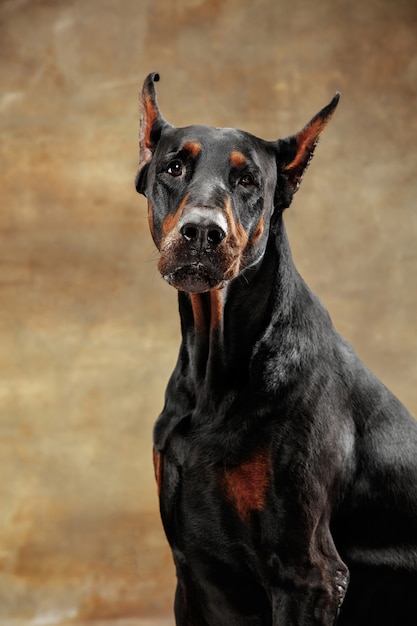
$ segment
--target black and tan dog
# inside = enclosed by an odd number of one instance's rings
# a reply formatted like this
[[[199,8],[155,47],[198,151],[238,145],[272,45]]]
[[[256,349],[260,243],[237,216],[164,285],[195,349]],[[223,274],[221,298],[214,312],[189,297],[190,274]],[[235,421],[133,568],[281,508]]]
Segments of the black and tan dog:
[[[154,430],[155,466],[164,528],[173,553],[178,580],[175,604],[176,623],[182,626],[333,626],[417,626],[417,424],[397,399],[364,366],[347,343],[336,332],[323,305],[307,287],[293,265],[282,217],[299,185],[319,138],[338,102],[338,94],[299,134],[269,143],[240,130],[193,126],[175,129],[164,120],[157,108],[154,85],[159,75],[151,74],[145,81],[141,98],[140,163],[136,189],[148,198],[150,230],[160,254],[159,269],[166,281],[178,290],[182,340],[178,361],[167,388],[165,404]]]

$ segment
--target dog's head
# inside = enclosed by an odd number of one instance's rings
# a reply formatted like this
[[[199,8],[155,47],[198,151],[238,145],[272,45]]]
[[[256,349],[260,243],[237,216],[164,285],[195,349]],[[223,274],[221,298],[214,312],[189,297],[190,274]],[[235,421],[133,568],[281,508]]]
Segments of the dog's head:
[[[301,182],[304,173],[312,157],[320,134],[330,119],[339,99],[339,93],[298,133],[285,139],[268,142],[240,130],[199,126],[174,128],[163,119],[157,106],[154,82],[159,80],[158,74],[150,74],[145,81],[141,96],[140,161],[136,182],[137,191],[147,196],[149,224],[154,241],[160,253],[159,270],[167,282],[180,290],[190,292],[203,292],[220,288],[262,257],[275,216],[288,207]]]

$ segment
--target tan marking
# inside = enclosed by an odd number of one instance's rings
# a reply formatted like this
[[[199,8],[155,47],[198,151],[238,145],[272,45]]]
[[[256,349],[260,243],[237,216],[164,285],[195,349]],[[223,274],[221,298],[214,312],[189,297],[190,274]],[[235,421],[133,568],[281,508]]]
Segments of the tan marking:
[[[155,106],[150,95],[147,95],[144,100],[144,110],[146,123],[145,128],[144,139],[145,145],[148,149],[152,149],[153,143],[150,138],[151,132],[154,125],[158,117],[158,111]]]
[[[210,332],[216,329],[221,329],[223,322],[223,307],[224,291],[221,289],[216,289],[211,291],[210,292]]]
[[[243,153],[239,151],[235,150],[230,153],[229,158],[230,162],[235,168],[240,169],[246,165],[247,164],[247,160]]]
[[[240,223],[235,221],[231,207],[230,201],[227,197],[225,204],[225,210],[228,227],[229,236],[228,237],[228,243],[233,240],[233,244],[237,245],[240,254],[242,253],[248,242],[248,235],[243,227]]]
[[[161,453],[157,452],[154,447],[153,452],[153,460],[155,476],[158,492],[159,497],[161,493],[162,483],[162,473],[163,469],[162,458]]]
[[[236,277],[239,273],[241,265],[241,259],[240,255],[235,256],[237,255],[231,257],[230,265],[229,266],[225,272],[224,276],[224,280],[231,280]]]
[[[309,155],[317,142],[320,134],[327,125],[331,118],[324,119],[319,117],[315,120],[314,120],[296,135],[297,147],[297,152],[292,162],[284,168],[286,171],[296,169],[301,165],[303,168],[309,159]]]
[[[248,242],[248,235],[246,231],[242,225],[238,221],[236,224],[236,235],[239,243],[241,247],[242,253]]]
[[[201,151],[202,147],[200,143],[195,141],[189,141],[184,144],[182,148],[184,150],[186,150],[191,158],[196,158]]]
[[[178,222],[181,216],[184,206],[187,204],[189,195],[187,194],[183,199],[175,213],[169,213],[163,221],[162,225],[162,229],[163,237],[165,238],[174,231],[177,231]]]
[[[230,256],[229,267],[225,274],[224,279],[229,280],[237,276],[240,270],[243,253],[248,243],[248,234],[240,223],[235,221],[232,210],[230,200],[226,198],[224,210],[226,217],[228,228],[228,234],[226,244],[230,251]]]
[[[154,228],[153,211],[153,207],[151,202],[149,200],[148,203],[148,222],[151,234],[154,239]]]
[[[194,325],[199,334],[207,333],[207,321],[202,299],[204,294],[202,294],[191,292],[190,295],[193,313],[194,319]]]
[[[262,236],[264,231],[264,218],[262,214],[256,228],[252,236],[251,241],[252,245],[256,245],[258,243]]]
[[[225,484],[227,497],[232,501],[237,512],[244,521],[248,521],[251,511],[261,511],[264,509],[267,492],[270,482],[271,474],[270,459],[266,452],[261,450],[256,452],[252,457],[238,466],[226,469],[224,475]]]

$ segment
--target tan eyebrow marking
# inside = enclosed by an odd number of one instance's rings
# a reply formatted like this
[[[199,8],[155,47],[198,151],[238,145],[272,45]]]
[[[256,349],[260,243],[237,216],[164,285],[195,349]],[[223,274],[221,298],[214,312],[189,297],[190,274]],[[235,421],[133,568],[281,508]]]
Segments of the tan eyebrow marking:
[[[247,164],[247,160],[243,153],[239,151],[235,150],[230,153],[229,158],[230,161],[233,166],[239,169],[243,167]]]
[[[199,142],[195,141],[187,141],[182,147],[182,149],[188,152],[190,157],[193,158],[197,157],[200,152],[201,152],[202,148],[201,144]]]

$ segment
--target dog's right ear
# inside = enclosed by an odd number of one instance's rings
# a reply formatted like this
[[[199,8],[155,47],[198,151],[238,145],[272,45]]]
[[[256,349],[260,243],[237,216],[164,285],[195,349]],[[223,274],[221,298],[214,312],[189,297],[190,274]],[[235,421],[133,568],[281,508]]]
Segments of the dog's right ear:
[[[159,81],[159,73],[150,73],[145,80],[140,97],[140,120],[139,143],[139,169],[135,181],[136,189],[140,194],[145,192],[147,167],[152,158],[153,153],[161,135],[163,128],[171,126],[162,118],[157,105],[156,94],[154,83]]]
[[[275,206],[284,209],[290,205],[293,195],[298,189],[303,178],[305,172],[312,158],[319,139],[320,134],[328,124],[335,110],[341,95],[337,92],[329,104],[320,110],[301,131],[284,139],[280,139],[276,141],[278,174],[280,179],[277,188],[275,199]]]
[[[330,103],[319,111],[303,129],[295,135],[289,137],[281,142],[283,153],[287,152],[283,170],[290,186],[292,192],[295,193],[298,189],[308,166],[311,161],[321,133],[327,125],[332,117],[340,98],[340,93],[337,91]],[[285,144],[286,150],[283,149]]]

